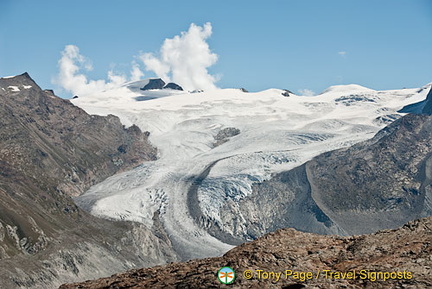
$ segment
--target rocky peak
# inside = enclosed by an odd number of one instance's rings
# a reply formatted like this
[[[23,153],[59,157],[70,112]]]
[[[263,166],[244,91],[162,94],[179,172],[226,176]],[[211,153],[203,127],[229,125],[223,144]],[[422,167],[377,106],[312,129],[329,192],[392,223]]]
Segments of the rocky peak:
[[[162,79],[158,78],[156,79],[149,79],[149,82],[145,86],[140,89],[142,90],[146,90],[159,89],[163,89],[164,85],[165,87],[165,83]]]
[[[159,78],[155,79],[149,79],[147,84],[143,86],[140,90],[144,90],[163,89],[170,89],[183,91],[183,88],[179,85],[175,83],[171,82],[167,84],[161,79]]]
[[[27,72],[25,72],[19,75],[8,77],[0,77],[0,84],[4,84],[2,83],[8,84],[8,83],[17,85],[18,84],[25,84],[38,86],[37,85],[35,82]]]
[[[16,93],[23,90],[27,90],[31,88],[40,89],[40,88],[27,72],[23,73],[23,74],[11,77],[8,77],[0,78],[0,92],[14,92]]]
[[[170,89],[183,91],[183,88],[179,85],[175,83],[169,82],[171,83],[169,83],[162,88],[165,89]]]

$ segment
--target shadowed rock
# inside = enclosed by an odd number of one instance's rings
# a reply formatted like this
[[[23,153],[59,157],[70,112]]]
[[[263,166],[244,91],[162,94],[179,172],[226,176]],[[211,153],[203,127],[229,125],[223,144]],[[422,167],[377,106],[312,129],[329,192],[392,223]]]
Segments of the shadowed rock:
[[[183,88],[179,85],[175,83],[171,83],[173,82],[169,83],[162,88],[165,89],[170,89],[183,91]]]
[[[143,90],[162,89],[163,89],[165,85],[165,83],[162,79],[158,78],[159,79],[150,79],[148,83],[143,87],[140,89]]]

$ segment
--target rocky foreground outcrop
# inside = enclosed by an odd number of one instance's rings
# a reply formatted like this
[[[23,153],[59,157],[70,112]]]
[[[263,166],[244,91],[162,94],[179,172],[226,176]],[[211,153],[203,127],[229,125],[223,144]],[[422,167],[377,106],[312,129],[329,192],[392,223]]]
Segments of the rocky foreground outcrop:
[[[116,173],[156,158],[157,151],[148,141],[148,134],[135,126],[125,128],[115,116],[110,115],[106,117],[89,115],[68,101],[55,96],[52,91],[42,89],[25,73],[16,77],[0,78],[0,288],[52,288],[64,282],[101,276],[129,268],[159,264],[176,259],[168,239],[160,234],[156,235],[143,225],[126,222],[113,222],[96,218],[78,208],[72,200],[72,196],[77,196],[93,185]]]
[[[293,229],[282,229],[266,235],[252,242],[238,246],[221,257],[198,260],[130,271],[97,280],[59,286],[61,289],[82,288],[90,289],[101,288],[281,288],[286,289],[305,288],[340,289],[369,288],[415,288],[419,289],[432,288],[432,217],[409,222],[400,229],[380,231],[374,234],[348,237],[328,236],[300,232]],[[218,270],[225,265],[233,268],[237,277],[231,285],[222,285],[217,278]]]

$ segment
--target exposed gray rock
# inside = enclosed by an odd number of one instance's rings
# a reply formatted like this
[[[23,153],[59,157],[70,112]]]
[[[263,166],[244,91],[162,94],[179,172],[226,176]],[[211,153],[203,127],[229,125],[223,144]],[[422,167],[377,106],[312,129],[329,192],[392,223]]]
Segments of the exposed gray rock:
[[[214,138],[216,142],[214,143],[214,147],[218,146],[228,141],[229,138],[237,135],[240,134],[240,130],[236,128],[232,127],[226,127],[228,128],[221,129]]]
[[[175,83],[169,82],[171,83],[169,83],[162,88],[165,89],[170,89],[183,91],[183,88],[179,85]]]
[[[294,94],[292,92],[286,89],[285,88],[283,93],[282,91],[282,96],[288,97],[292,94]]]
[[[162,89],[163,89],[165,85],[165,83],[162,79],[158,78],[159,79],[150,79],[148,83],[143,87],[140,89],[143,90]]]

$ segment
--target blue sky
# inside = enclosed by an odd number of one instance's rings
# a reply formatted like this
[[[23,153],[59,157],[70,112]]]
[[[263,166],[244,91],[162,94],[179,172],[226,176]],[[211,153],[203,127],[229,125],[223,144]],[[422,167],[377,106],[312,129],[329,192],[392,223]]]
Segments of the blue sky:
[[[216,84],[220,88],[241,87],[254,91],[270,88],[285,88],[297,93],[302,90],[308,89],[318,93],[331,85],[355,83],[375,89],[398,89],[404,87],[419,87],[432,81],[432,1],[426,0],[355,0],[241,1],[150,1],[126,0],[122,1],[78,0],[73,1],[55,0],[38,1],[30,0],[0,0],[0,76],[16,75],[26,71],[44,88],[53,88],[62,96],[66,97],[70,95],[51,82],[59,72],[58,62],[66,45],[74,44],[92,65],[93,70],[84,72],[89,80],[106,79],[109,70],[119,73],[127,73],[131,68],[131,61],[139,63],[146,77],[155,77],[154,73],[146,70],[138,55],[148,52],[157,54],[165,39],[173,37],[189,29],[192,22],[201,27],[207,22],[211,23],[212,33],[206,40],[212,53],[218,55],[218,61],[207,70],[220,79]]]

